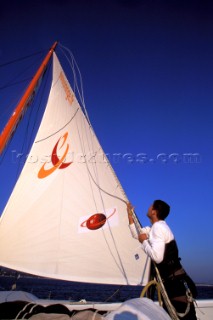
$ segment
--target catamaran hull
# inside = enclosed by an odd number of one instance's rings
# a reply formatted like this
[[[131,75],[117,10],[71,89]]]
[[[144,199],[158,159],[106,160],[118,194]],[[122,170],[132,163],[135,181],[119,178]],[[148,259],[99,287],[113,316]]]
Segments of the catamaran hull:
[[[103,319],[110,320],[116,319],[116,315],[124,313],[124,315],[129,313],[131,320],[131,314],[137,315],[137,319],[140,320],[144,319],[143,316],[148,317],[145,319],[156,320],[160,319],[163,320],[169,320],[170,318],[158,304],[159,303],[146,298],[142,298],[130,299],[123,303],[120,302],[114,303],[94,302],[82,300],[78,302],[65,300],[57,300],[39,299],[35,296],[29,293],[21,291],[2,291],[0,294],[0,314],[2,315],[2,310],[6,311],[8,303],[8,309],[12,309],[12,303],[17,306],[17,303],[25,302],[25,306],[21,303],[19,313],[25,308],[25,315],[28,305],[28,317],[30,312],[35,315],[36,310],[36,306],[40,306],[40,312],[50,314],[51,307],[55,314],[57,309],[67,310],[67,313],[78,312],[86,310],[94,310],[94,313],[99,314]],[[213,299],[209,299],[205,300],[196,300],[196,308],[197,318],[200,320],[212,320],[213,310]],[[155,313],[155,318],[152,317]]]

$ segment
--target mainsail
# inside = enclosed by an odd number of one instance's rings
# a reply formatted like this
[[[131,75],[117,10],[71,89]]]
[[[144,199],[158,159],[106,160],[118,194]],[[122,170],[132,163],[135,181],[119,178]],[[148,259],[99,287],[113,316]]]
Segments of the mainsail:
[[[119,284],[128,284],[135,285],[147,283],[149,276],[149,261],[136,240],[132,238],[129,228],[126,210],[127,198],[92,129],[71,88],[55,53],[53,57],[53,72],[51,89],[44,114],[39,128],[27,160],[5,208],[0,221],[0,265],[20,271],[41,276],[59,279],[92,283]]]

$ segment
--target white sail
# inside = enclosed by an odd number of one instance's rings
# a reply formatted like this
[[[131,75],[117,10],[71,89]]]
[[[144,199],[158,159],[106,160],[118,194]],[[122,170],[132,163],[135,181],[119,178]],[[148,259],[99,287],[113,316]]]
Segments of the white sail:
[[[54,53],[53,62],[53,80],[45,112],[36,137],[25,165],[2,215],[0,222],[0,265],[21,271],[42,276],[66,280],[97,283],[124,284],[138,285],[147,283],[149,275],[149,261],[136,240],[132,238],[128,225],[125,203],[127,199],[119,182],[106,158],[100,145],[80,106],[77,101],[57,58]]]

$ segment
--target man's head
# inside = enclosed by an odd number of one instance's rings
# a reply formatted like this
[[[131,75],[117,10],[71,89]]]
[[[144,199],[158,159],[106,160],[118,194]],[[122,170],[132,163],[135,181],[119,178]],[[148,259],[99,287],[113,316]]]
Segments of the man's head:
[[[161,200],[155,200],[151,206],[150,207],[148,211],[147,215],[153,223],[154,222],[158,220],[165,220],[168,215],[170,211],[170,206],[165,202]]]
[[[170,206],[165,202],[161,200],[155,200],[153,203],[153,209],[156,210],[158,219],[161,220],[165,220],[166,218],[169,214],[170,210]]]

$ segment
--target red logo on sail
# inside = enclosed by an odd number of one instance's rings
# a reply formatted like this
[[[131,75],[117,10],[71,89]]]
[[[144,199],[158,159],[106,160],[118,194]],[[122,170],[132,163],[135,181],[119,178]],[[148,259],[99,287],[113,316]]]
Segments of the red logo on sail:
[[[109,218],[115,214],[116,211],[115,207],[113,211],[107,218],[106,215],[102,213],[98,213],[94,214],[91,216],[86,220],[82,222],[80,226],[82,227],[86,227],[90,230],[95,230],[101,228]]]
[[[63,155],[59,160],[59,158],[57,154],[57,151],[63,147],[66,141],[68,136],[68,132],[66,132],[57,142],[52,152],[51,159],[52,165],[54,165],[50,168],[45,168],[45,166],[47,162],[45,162],[41,168],[38,173],[38,177],[41,179],[47,177],[57,169],[64,169],[68,167],[72,162],[67,162],[69,163],[64,162],[68,152],[69,148],[69,144],[66,145],[66,148]],[[62,142],[61,146],[59,146],[59,143]]]
[[[114,227],[118,225],[118,211],[116,207],[112,207],[114,208],[109,208],[107,209],[103,212],[98,212],[91,215],[82,216],[79,218],[78,231],[80,233],[84,233],[94,231],[102,228],[105,229]]]

